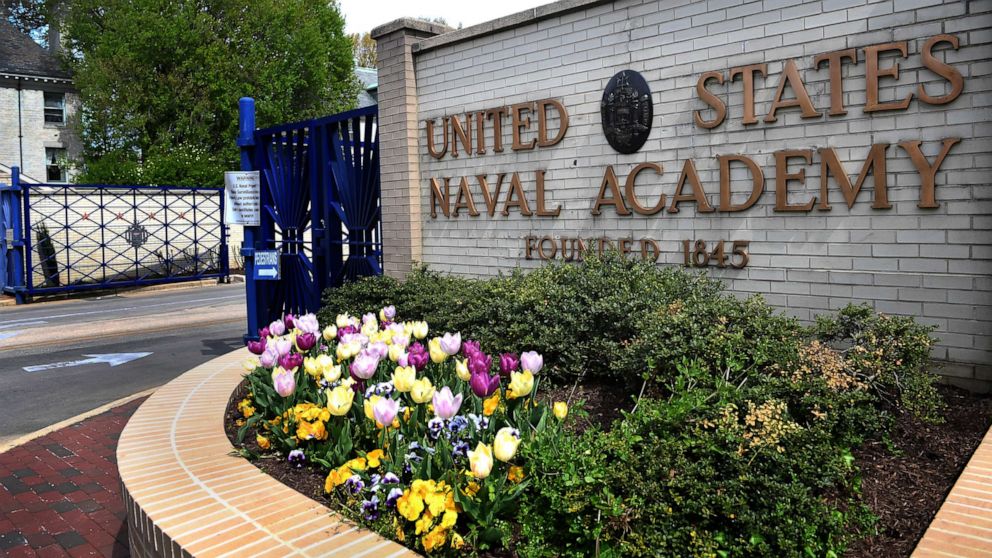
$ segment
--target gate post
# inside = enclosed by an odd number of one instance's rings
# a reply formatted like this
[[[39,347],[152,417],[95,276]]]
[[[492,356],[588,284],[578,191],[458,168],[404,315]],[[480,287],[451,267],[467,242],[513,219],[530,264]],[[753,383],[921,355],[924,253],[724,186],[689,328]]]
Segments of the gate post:
[[[17,304],[26,303],[25,262],[25,252],[30,249],[30,234],[25,235],[23,223],[23,219],[25,208],[23,201],[24,194],[20,183],[20,170],[18,166],[13,166],[11,170],[11,183],[8,194],[0,201],[5,207],[6,219],[10,222],[11,240],[7,247],[7,253],[2,255],[7,259],[6,264],[9,280],[7,288],[14,293]]]
[[[244,226],[244,238],[240,253],[243,258],[245,276],[247,312],[247,331],[244,337],[245,342],[258,339],[258,332],[261,327],[259,322],[260,292],[254,280],[254,263],[255,243],[260,227]],[[252,171],[255,144],[254,136],[255,126],[255,107],[254,98],[244,97],[239,100],[239,134],[236,142],[240,149],[240,165],[242,171]]]

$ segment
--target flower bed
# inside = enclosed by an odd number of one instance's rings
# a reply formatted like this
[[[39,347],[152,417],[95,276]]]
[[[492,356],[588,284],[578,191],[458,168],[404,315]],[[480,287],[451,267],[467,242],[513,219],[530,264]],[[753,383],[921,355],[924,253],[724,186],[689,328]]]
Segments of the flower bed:
[[[569,409],[563,401],[550,406],[537,403],[536,395],[544,359],[537,353],[487,355],[476,341],[462,341],[459,332],[427,339],[430,330],[426,321],[398,322],[392,306],[359,318],[339,314],[335,323],[322,328],[313,315],[286,318],[269,325],[248,349],[259,357],[246,363],[250,393],[237,406],[243,417],[242,434],[254,428],[258,446],[264,450],[281,452],[292,465],[317,464],[328,469],[324,490],[376,530],[387,532],[413,548],[429,553],[461,550],[468,539],[472,548],[495,548],[508,534],[507,525],[527,484],[526,460],[517,452],[521,444],[553,444],[560,435]]]
[[[876,533],[875,512],[864,498],[859,457],[867,455],[877,464],[880,441],[899,442],[899,431],[934,432],[946,413],[928,370],[929,330],[910,319],[878,315],[863,307],[850,307],[807,328],[772,311],[760,298],[741,300],[722,293],[718,284],[706,278],[607,257],[484,281],[462,280],[419,271],[403,284],[387,278],[368,279],[328,293],[322,325],[312,316],[273,324],[253,349],[261,355],[248,376],[250,395],[240,406],[243,434],[260,435],[247,446],[323,473],[328,496],[343,511],[373,529],[427,554],[491,552],[523,556],[838,556],[855,541]],[[576,429],[584,412],[570,393],[596,393],[592,385],[631,401],[617,421]],[[417,321],[399,322],[388,306],[395,305]],[[380,316],[339,314],[383,306]],[[554,400],[569,400],[569,410],[555,414]],[[525,357],[499,353],[521,348],[536,350]],[[536,389],[557,382],[555,399]],[[470,333],[482,343],[461,342],[455,332]],[[988,427],[988,413],[973,418]]]

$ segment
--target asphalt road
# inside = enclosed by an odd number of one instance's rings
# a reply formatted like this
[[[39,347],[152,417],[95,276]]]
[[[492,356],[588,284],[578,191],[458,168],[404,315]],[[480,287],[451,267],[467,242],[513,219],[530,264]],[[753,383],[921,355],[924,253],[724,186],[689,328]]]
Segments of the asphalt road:
[[[116,400],[163,384],[194,366],[242,346],[245,323],[244,284],[236,284],[135,295],[113,296],[0,308],[0,444]]]

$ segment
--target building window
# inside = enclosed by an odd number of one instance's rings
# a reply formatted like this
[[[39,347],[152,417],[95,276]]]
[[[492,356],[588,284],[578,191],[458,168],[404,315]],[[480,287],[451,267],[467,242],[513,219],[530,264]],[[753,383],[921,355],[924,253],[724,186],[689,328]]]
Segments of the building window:
[[[64,167],[66,162],[66,150],[63,148],[46,148],[46,164],[47,182],[66,182],[66,172]]]
[[[44,119],[45,123],[65,125],[65,97],[63,93],[56,93],[44,92]]]

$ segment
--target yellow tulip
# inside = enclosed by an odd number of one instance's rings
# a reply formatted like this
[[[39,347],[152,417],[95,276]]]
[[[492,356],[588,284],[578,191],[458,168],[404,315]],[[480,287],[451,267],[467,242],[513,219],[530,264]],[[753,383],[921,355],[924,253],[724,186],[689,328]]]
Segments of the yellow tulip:
[[[305,357],[303,364],[304,369],[308,375],[315,378],[321,375],[321,371],[319,367],[316,359],[312,357]]]
[[[398,362],[399,358],[405,351],[405,347],[398,345],[393,344],[389,346],[388,353],[388,358],[393,362]]]
[[[337,328],[334,324],[323,328],[322,335],[323,339],[327,342],[333,341],[337,336]]]
[[[378,395],[373,395],[372,397],[364,400],[364,411],[367,418],[371,420],[375,421],[374,412],[374,407],[377,402],[382,398]]]
[[[255,370],[260,364],[257,358],[251,357],[253,358],[246,359],[243,363],[243,369],[246,371],[251,372]]]
[[[510,427],[505,427],[500,429],[497,433],[493,443],[493,448],[496,459],[506,462],[511,460],[515,454],[520,442],[519,433],[514,429]]]
[[[328,384],[332,383],[336,381],[340,378],[341,374],[341,365],[334,365],[323,369],[322,372],[323,378]]]
[[[347,314],[339,314],[336,318],[336,326],[339,328],[344,328],[350,324],[350,316]]]
[[[491,448],[487,445],[479,442],[474,451],[470,449],[467,453],[472,474],[478,479],[485,479],[490,475],[493,465],[493,454]]]
[[[457,359],[455,363],[455,368],[458,378],[466,382],[470,381],[471,377],[471,374],[467,366],[467,359]]]
[[[553,408],[553,413],[556,418],[560,420],[564,420],[568,413],[568,406],[566,402],[559,401],[554,403]]]
[[[428,324],[424,321],[413,322],[412,330],[413,336],[420,340],[424,339],[429,333],[429,328]]]
[[[534,381],[533,375],[528,369],[523,372],[512,372],[510,382],[507,391],[507,398],[512,399],[524,397],[530,394],[533,389]]]
[[[366,336],[370,337],[375,334],[378,330],[378,324],[374,319],[364,323],[361,329],[361,333]]]
[[[412,398],[416,403],[421,404],[429,402],[432,398],[435,390],[429,378],[425,377],[414,382],[410,392]]]
[[[406,367],[397,367],[392,376],[393,383],[396,390],[403,393],[410,392],[412,389],[416,380],[416,369],[412,366],[408,366]]]
[[[334,365],[334,360],[332,356],[327,354],[321,354],[316,357],[316,361],[317,365],[322,371]]]
[[[327,394],[327,411],[337,417],[342,417],[347,414],[351,409],[351,405],[355,398],[355,390],[342,386],[323,391]]]
[[[445,361],[449,356],[441,349],[440,342],[440,338],[435,337],[428,342],[429,353],[431,359],[435,364],[439,364]]]

